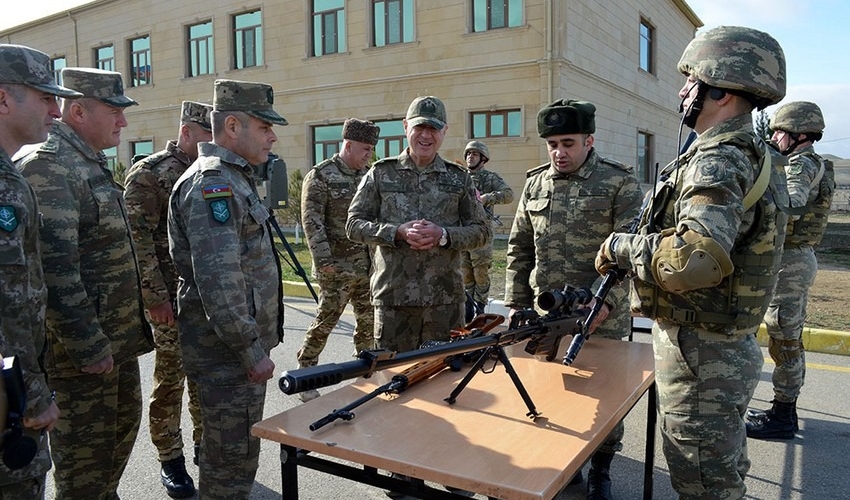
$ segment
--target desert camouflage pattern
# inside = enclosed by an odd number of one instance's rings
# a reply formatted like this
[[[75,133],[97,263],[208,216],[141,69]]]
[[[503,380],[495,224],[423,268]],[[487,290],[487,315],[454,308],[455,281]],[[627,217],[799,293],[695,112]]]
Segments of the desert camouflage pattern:
[[[251,384],[246,372],[266,356],[283,338],[283,298],[280,266],[274,251],[269,212],[258,196],[252,174],[253,168],[244,158],[214,143],[200,143],[198,158],[175,183],[169,205],[168,226],[170,250],[180,278],[177,294],[180,341],[187,378],[197,384],[200,397],[203,433],[201,442],[199,491],[202,498],[219,499],[248,498],[258,465],[259,439],[250,435],[250,426],[262,418],[265,384]]]
[[[782,198],[781,174],[768,163],[772,174],[769,187],[755,204],[745,211],[743,201],[759,173],[764,143],[754,135],[749,113],[720,123],[702,133],[678,162],[679,171],[675,172],[676,161],[660,172],[664,182],[650,208],[643,212],[637,234],[619,234],[615,252],[619,268],[635,272],[633,300],[637,309],[655,320],[653,331],[659,401],[659,421],[663,438],[663,449],[671,474],[671,482],[681,498],[742,498],[746,492],[744,480],[750,464],[746,451],[744,415],[760,375],[764,357],[754,338],[776,283],[786,218],[777,206],[788,202]],[[658,250],[662,230],[687,228],[711,238],[727,251],[736,268],[716,287],[675,294],[666,292],[656,285],[651,271],[653,254]],[[651,212],[658,213],[655,230],[650,232]]]
[[[38,204],[34,192],[14,166],[8,154],[0,148],[0,352],[4,356],[16,356],[22,368],[27,391],[26,417],[33,418],[47,410],[51,403],[51,394],[43,364],[43,356],[46,349],[46,337],[44,325],[47,296],[47,291],[42,271],[39,236],[40,217]],[[31,493],[23,494],[39,484],[44,487],[45,476],[51,465],[46,439],[40,440],[37,434],[33,436],[40,445],[35,458],[27,467],[12,471],[0,461],[0,490],[21,493],[20,499],[40,498]]]
[[[687,45],[678,63],[678,70],[683,74],[692,76],[714,87],[748,92],[762,99],[758,109],[780,102],[784,97],[786,92],[786,63],[784,53],[777,41],[769,34],[751,28],[735,26],[721,26],[700,33]]]
[[[805,101],[795,101],[786,104],[780,107],[769,120],[769,127],[773,130],[780,130],[792,133],[805,133],[822,132],[825,128],[825,124],[822,112],[818,105],[814,103]]]
[[[396,352],[403,352],[419,348],[428,341],[448,341],[450,337],[450,331],[464,324],[464,304],[461,302],[443,305],[435,305],[427,307],[405,306],[375,306],[375,341],[378,348],[390,350]]]
[[[335,156],[316,165],[305,175],[302,186],[301,215],[305,235],[313,263],[313,276],[320,286],[319,302],[315,319],[307,331],[302,346],[296,357],[301,367],[314,365],[327,342],[329,335],[339,320],[347,304],[351,303],[356,318],[353,339],[355,354],[361,350],[374,348],[374,313],[370,302],[369,273],[371,262],[368,246],[349,240],[345,233],[345,224],[350,203],[366,170],[355,170],[347,166],[339,155]],[[329,272],[322,269],[330,266],[334,269]]]
[[[623,230],[637,216],[643,194],[631,167],[601,157],[593,149],[583,165],[575,172],[569,175],[562,174],[548,164],[530,170],[522,192],[509,238],[506,259],[506,281],[505,304],[516,309],[535,307],[537,295],[546,291],[563,290],[565,286],[598,288],[601,279],[594,266],[594,259],[601,243],[612,232]],[[611,310],[609,317],[593,334],[618,339],[627,336],[631,327],[628,303],[628,288],[623,284],[612,289],[606,300]]]
[[[70,126],[57,121],[44,144],[21,160],[20,167],[24,176],[36,190],[44,222],[40,230],[44,276],[48,291],[46,326],[48,345],[45,362],[61,415],[50,437],[57,498],[110,498],[114,496],[136,437],[141,417],[140,383],[137,357],[152,350],[150,330],[144,318],[140,290],[140,277],[120,186],[114,181],[103,153],[92,150]],[[111,373],[102,375],[86,374],[79,370],[111,355],[115,364]]]
[[[489,298],[490,282],[489,272],[492,265],[493,243],[492,233],[486,244],[480,248],[462,251],[462,277],[465,290],[472,296],[474,301],[486,304]],[[507,204],[512,202],[514,198],[513,191],[500,175],[481,166],[474,171],[468,171],[482,202],[485,207],[490,209],[497,204]],[[486,157],[489,153],[485,144],[473,140],[466,149],[475,149]]]
[[[170,302],[175,313],[178,276],[169,252],[167,225],[168,201],[173,185],[191,163],[189,155],[178,147],[175,141],[169,141],[164,150],[149,156],[133,165],[126,176],[124,196],[142,278],[142,296],[146,310]],[[152,324],[156,354],[153,385],[149,406],[149,418],[151,438],[158,451],[160,461],[167,461],[181,456],[183,447],[181,420],[185,376],[176,325]],[[199,444],[201,435],[200,412],[196,386],[189,382],[189,410],[193,424],[193,441]],[[206,109],[201,106],[196,110],[184,104],[183,120],[190,119]]]

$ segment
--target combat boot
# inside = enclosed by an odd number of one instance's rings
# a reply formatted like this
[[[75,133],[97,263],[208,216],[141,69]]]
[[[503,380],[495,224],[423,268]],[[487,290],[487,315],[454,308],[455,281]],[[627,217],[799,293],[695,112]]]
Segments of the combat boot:
[[[195,487],[192,479],[188,474],[185,467],[185,459],[183,455],[179,457],[161,463],[161,483],[165,486],[168,496],[172,498],[186,498],[195,495]]]
[[[746,415],[747,420],[753,422],[753,424],[757,424],[764,420],[768,419],[773,413],[773,406],[770,409],[764,410],[748,408]],[[799,431],[798,418],[795,405],[793,413],[793,428],[794,432]]]
[[[608,500],[612,499],[611,492],[610,465],[614,457],[614,453],[605,453],[597,451],[591,458],[591,466],[588,473],[587,482],[587,491],[586,500]]]
[[[796,401],[788,403],[781,402],[774,400],[772,407],[764,412],[764,418],[756,419],[748,419],[746,423],[746,431],[747,437],[755,439],[771,439],[790,440],[795,437],[796,407]]]

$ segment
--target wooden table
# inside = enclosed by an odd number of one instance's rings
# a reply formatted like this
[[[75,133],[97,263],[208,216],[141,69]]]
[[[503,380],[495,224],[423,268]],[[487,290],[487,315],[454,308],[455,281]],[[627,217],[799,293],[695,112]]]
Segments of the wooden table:
[[[396,396],[381,395],[354,410],[356,418],[348,422],[339,420],[314,432],[308,429],[310,423],[374,390],[404,368],[384,370],[255,424],[252,431],[255,436],[281,443],[283,499],[298,499],[297,469],[299,465],[387,489],[402,491],[408,486],[377,471],[391,471],[441,485],[447,485],[505,500],[551,500],[591,456],[618,421],[622,420],[643,394],[649,391],[644,498],[651,499],[655,419],[654,362],[651,345],[594,338],[585,344],[572,366],[543,361],[525,353],[522,344],[505,348],[510,360],[541,415],[534,421],[525,415],[529,411],[501,363],[493,373],[477,373],[452,406],[444,401],[467,371],[453,372],[446,370]],[[415,481],[409,495],[436,500],[460,497]],[[316,456],[318,454],[364,465],[355,467]],[[562,343],[562,352],[569,343],[569,336]]]

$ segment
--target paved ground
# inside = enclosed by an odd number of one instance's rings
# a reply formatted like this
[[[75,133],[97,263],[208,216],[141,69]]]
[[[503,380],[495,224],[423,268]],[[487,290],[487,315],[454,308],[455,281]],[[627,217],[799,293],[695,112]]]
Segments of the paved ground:
[[[747,480],[749,491],[747,498],[755,499],[812,500],[847,498],[850,457],[850,387],[846,380],[850,371],[850,357],[831,354],[809,353],[807,381],[799,404],[800,430],[796,440],[771,442],[751,440],[748,446],[753,465]],[[641,499],[644,455],[644,435],[646,412],[645,396],[626,419],[625,449],[613,462],[614,496],[620,500]],[[147,430],[147,409],[145,409],[142,428],[128,468],[118,491],[124,500],[169,499],[159,483],[158,464]],[[300,473],[300,499],[307,500],[351,499],[356,500],[387,500],[379,489],[305,470]],[[295,366],[295,354],[315,311],[315,304],[309,299],[287,298],[285,342],[271,354],[278,373]],[[263,442],[261,462],[251,500],[280,499],[281,484],[278,444]],[[322,358],[323,363],[350,360],[353,316],[347,312],[334,333]],[[654,490],[656,499],[675,499],[660,446],[656,444]],[[295,396],[288,396],[280,392],[275,378],[269,384],[265,416],[271,416],[292,407],[299,402]],[[752,406],[766,408],[772,396],[770,381],[772,365],[765,349],[766,364]],[[144,394],[149,394],[154,355],[150,354],[141,358]],[[584,485],[569,488],[559,496],[559,500],[584,499]],[[188,415],[184,415],[184,433],[189,458],[191,453]],[[197,479],[197,468],[188,460],[188,471]],[[649,335],[637,334],[634,341],[649,342]],[[52,483],[48,483],[48,498],[53,498]]]

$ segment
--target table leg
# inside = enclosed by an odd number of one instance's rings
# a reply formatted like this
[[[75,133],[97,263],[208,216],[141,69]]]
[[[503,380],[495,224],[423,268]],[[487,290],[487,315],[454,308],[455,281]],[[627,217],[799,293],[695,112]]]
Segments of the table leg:
[[[654,461],[655,449],[655,441],[657,418],[657,396],[655,383],[653,383],[648,390],[646,439],[645,450],[644,479],[643,500],[652,500],[653,488]]]
[[[297,458],[297,451],[295,447],[281,444],[280,457],[281,463],[282,485],[282,500],[298,500]]]

